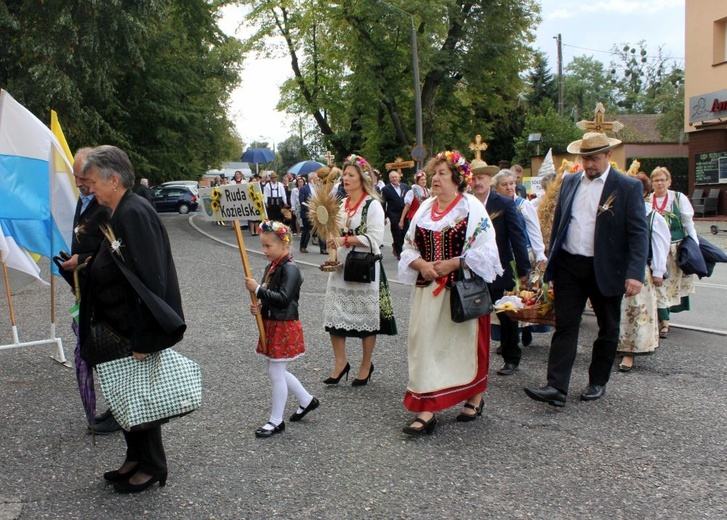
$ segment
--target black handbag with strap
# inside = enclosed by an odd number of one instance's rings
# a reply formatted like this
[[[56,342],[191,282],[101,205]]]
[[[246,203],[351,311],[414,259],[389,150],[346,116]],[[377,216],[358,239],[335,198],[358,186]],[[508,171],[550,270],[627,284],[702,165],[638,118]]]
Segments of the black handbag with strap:
[[[368,236],[364,235],[369,243],[370,252],[355,251],[355,246],[347,255],[344,267],[344,281],[360,283],[371,283],[375,281],[375,270],[376,262],[382,259],[382,254],[374,255],[371,241]]]
[[[118,333],[106,321],[95,323],[91,323],[86,337],[80,348],[80,353],[83,358],[89,365],[93,367],[106,362],[126,357],[132,355],[131,341]]]
[[[493,307],[488,287],[484,279],[473,273],[469,269],[465,270],[463,260],[460,258],[459,276],[459,280],[453,283],[450,292],[451,320],[456,323],[460,323],[487,315],[493,311]]]

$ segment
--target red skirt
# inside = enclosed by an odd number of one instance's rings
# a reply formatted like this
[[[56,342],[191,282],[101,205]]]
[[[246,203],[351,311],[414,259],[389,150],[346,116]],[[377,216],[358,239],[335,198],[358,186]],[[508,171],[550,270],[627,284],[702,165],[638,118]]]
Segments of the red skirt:
[[[256,352],[273,360],[291,360],[304,354],[305,350],[304,337],[302,323],[298,320],[264,320],[264,326],[266,338],[267,352],[263,352],[261,343],[258,341]]]
[[[490,338],[490,315],[479,318],[477,349],[477,372],[473,380],[465,385],[443,389],[433,393],[417,393],[407,390],[404,399],[404,404],[407,409],[415,413],[428,412],[438,412],[455,406],[485,391],[487,387],[489,364]]]

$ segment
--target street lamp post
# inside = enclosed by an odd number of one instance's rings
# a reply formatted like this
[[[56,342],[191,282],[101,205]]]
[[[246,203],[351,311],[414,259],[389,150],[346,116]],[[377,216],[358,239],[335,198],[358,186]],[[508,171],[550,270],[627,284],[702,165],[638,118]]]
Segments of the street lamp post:
[[[423,145],[423,132],[422,117],[421,94],[421,90],[419,70],[418,49],[418,43],[414,18],[412,14],[400,8],[390,4],[382,0],[379,0],[381,4],[404,14],[410,18],[411,22],[412,65],[414,88],[415,103],[416,135],[416,145],[419,147]],[[417,169],[421,167],[421,161],[417,161]]]

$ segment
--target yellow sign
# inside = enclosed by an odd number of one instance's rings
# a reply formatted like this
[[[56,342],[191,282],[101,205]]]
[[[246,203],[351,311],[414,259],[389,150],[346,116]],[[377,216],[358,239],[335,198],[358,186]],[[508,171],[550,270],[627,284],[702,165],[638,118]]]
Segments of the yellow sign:
[[[259,183],[232,184],[210,188],[200,188],[199,195],[202,200],[205,220],[232,221],[264,220],[267,218],[262,191]]]

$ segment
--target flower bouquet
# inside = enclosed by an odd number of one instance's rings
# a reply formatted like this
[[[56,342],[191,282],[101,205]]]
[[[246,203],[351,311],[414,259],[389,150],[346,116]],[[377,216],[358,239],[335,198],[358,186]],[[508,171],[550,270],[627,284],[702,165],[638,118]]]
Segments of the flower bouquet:
[[[525,287],[521,286],[519,279],[515,273],[516,285],[514,291],[509,292],[494,304],[495,312],[505,312],[508,317],[517,321],[533,324],[555,326],[554,294],[548,283],[543,283],[542,274],[538,269],[531,272]]]

